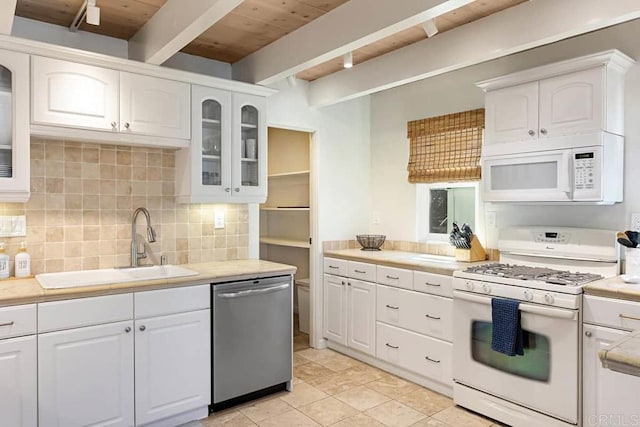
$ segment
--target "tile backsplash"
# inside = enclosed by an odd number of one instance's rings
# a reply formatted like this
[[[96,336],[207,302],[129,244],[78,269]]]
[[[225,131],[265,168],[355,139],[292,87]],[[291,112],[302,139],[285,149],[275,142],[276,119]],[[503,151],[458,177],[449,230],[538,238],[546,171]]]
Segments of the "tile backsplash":
[[[157,241],[148,245],[149,258],[140,263],[159,263],[161,255],[167,255],[169,262],[177,264],[210,260],[244,259],[248,257],[248,205],[227,204],[200,204],[184,205],[175,203],[175,150],[95,144],[39,140],[33,139],[31,143],[31,196],[27,203],[0,203],[0,215],[27,215],[27,237],[0,238],[5,241],[12,262],[22,240],[26,242],[32,261],[32,273],[51,272],[124,266],[130,264],[131,217],[136,207],[146,207],[151,215],[151,222],[157,233]],[[214,229],[214,214],[217,210],[225,213],[225,229]],[[139,215],[137,222],[139,235],[146,236],[144,215]]]

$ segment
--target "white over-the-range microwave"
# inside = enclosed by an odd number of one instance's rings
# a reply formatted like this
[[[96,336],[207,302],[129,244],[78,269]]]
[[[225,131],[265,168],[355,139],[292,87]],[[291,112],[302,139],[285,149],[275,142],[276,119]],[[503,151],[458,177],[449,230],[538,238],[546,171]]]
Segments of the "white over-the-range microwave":
[[[623,201],[623,167],[624,137],[605,132],[550,138],[542,138],[534,141],[501,143],[484,143],[482,157],[482,190],[483,200],[489,202],[556,202],[606,204],[611,204]]]

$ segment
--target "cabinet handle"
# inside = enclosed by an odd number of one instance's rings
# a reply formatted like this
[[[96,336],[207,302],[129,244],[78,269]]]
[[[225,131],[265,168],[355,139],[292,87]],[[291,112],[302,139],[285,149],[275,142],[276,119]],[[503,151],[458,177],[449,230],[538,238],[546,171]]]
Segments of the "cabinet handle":
[[[349,282],[346,283],[348,284],[346,285],[351,286],[351,283]]]
[[[140,332],[141,331],[145,331],[146,330],[146,326],[143,325],[139,327]]]
[[[364,274],[366,273],[366,271],[356,270],[354,268],[354,271],[355,273]]]
[[[439,320],[442,318],[438,317],[430,316],[431,315],[425,314],[425,318],[426,317],[430,319]]]
[[[124,125],[125,128],[128,129],[130,128],[130,123],[126,122]]]
[[[541,128],[540,131],[541,134],[545,135],[547,134],[547,130],[545,128]]]
[[[225,187],[225,192],[230,192],[231,190],[228,186],[226,189]]]
[[[535,135],[535,131],[533,130],[529,130],[528,133],[530,136],[534,136]]]
[[[125,330],[126,334],[127,333],[131,332],[131,327],[126,327]]]
[[[334,269],[340,269],[338,268],[340,267],[336,266],[329,265],[329,268]]]
[[[439,287],[442,285],[438,284],[434,284],[427,282],[425,282],[425,285],[435,287]]]
[[[344,286],[346,283],[343,281],[340,283]]]
[[[592,336],[592,332],[588,331],[586,331],[585,334],[585,336],[590,337]]]
[[[640,318],[626,315],[622,314],[619,314],[619,317],[622,319],[628,319],[633,320],[640,321]]]
[[[440,360],[438,360],[432,359],[427,356],[425,356],[425,359],[433,363],[440,363]]]
[[[117,122],[113,121],[112,120],[111,125],[113,129],[117,129]]]
[[[385,345],[390,348],[397,349],[400,347],[398,346],[394,346],[388,343],[385,344]]]
[[[389,276],[391,275],[386,275],[386,278],[395,280],[399,280],[399,277]]]
[[[235,193],[236,192],[240,192],[240,188],[234,188]]]
[[[386,307],[392,309],[397,310],[400,308],[398,307],[391,306],[387,304]]]
[[[14,321],[9,321],[11,322],[0,323],[0,327],[7,326],[12,326],[14,323]]]

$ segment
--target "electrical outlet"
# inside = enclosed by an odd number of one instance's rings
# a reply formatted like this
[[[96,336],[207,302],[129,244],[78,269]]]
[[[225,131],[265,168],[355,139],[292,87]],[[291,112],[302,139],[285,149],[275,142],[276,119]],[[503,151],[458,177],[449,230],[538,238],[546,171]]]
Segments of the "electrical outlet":
[[[640,231],[640,213],[632,213],[631,216],[631,224],[630,229],[633,231]]]
[[[495,211],[488,211],[486,214],[486,223],[488,227],[493,228],[497,228],[497,212]]]
[[[214,214],[214,228],[217,229],[223,229],[225,226],[225,215],[224,211],[220,210],[216,210]]]

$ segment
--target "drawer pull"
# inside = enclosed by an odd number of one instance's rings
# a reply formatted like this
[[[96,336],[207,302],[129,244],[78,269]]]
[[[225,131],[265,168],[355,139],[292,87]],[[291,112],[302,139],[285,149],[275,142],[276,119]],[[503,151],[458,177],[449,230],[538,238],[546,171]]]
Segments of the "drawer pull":
[[[397,310],[400,308],[398,307],[391,306],[387,304],[386,307],[392,309]]]
[[[329,268],[334,269],[340,269],[338,268],[340,267],[336,266],[329,265]]]
[[[640,318],[626,315],[622,314],[619,314],[619,317],[622,319],[628,319],[633,320],[640,321]]]
[[[425,285],[435,287],[439,287],[442,285],[438,284],[434,284],[427,282],[425,282]]]
[[[388,343],[385,344],[385,345],[390,348],[397,349],[400,347],[398,346],[394,346]]]
[[[355,273],[364,274],[367,272],[365,271],[354,269],[354,271]]]
[[[399,277],[389,276],[391,275],[386,275],[386,278],[394,280],[399,280]]]
[[[425,318],[426,317],[430,319],[436,320],[440,320],[442,318],[438,317],[431,316],[427,314],[425,314]]]
[[[432,359],[427,356],[425,356],[425,358],[426,360],[431,362],[434,363],[440,363],[440,360],[438,360]]]
[[[0,322],[0,327],[7,326],[12,326],[14,323],[14,321],[9,321],[11,322],[1,323]]]

